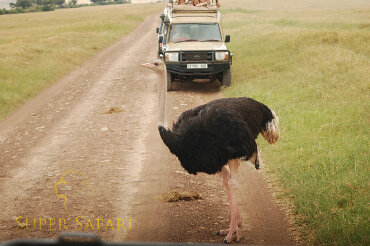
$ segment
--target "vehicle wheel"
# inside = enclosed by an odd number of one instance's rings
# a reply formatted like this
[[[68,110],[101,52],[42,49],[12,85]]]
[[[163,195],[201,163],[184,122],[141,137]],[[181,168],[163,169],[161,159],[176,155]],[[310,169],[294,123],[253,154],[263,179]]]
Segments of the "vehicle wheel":
[[[232,78],[231,73],[231,69],[229,69],[223,72],[222,81],[222,86],[227,86],[225,87],[231,86],[231,82]]]
[[[213,79],[213,82],[216,88],[222,87],[221,86],[222,82],[221,81],[222,77],[221,79],[222,76],[221,75],[217,77],[218,78]]]
[[[172,74],[169,72],[167,72],[167,91],[172,91]]]

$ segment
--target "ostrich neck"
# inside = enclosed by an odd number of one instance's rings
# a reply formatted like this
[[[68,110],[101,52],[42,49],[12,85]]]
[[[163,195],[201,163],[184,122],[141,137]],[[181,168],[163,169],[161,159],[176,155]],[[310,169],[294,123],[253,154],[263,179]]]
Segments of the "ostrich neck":
[[[159,105],[159,110],[158,125],[162,126],[166,128],[167,128],[166,115],[167,92],[167,71],[165,67],[164,66],[164,70],[160,73],[160,76],[158,85]]]

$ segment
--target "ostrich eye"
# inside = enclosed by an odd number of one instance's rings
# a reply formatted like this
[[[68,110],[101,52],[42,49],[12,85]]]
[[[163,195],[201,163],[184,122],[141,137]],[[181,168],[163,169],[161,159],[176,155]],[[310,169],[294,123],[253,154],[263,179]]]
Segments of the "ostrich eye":
[[[154,65],[157,66],[160,64],[156,62],[155,61]]]

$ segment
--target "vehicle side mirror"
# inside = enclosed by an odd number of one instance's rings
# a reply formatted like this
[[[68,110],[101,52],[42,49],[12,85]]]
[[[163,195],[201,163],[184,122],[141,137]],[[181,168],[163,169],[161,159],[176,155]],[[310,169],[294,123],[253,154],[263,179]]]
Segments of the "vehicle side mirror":
[[[230,42],[230,35],[226,35],[225,38],[225,43],[228,42]]]
[[[156,33],[159,33],[159,28],[156,28]]]
[[[163,41],[163,36],[160,36],[159,39],[159,43],[162,43]]]

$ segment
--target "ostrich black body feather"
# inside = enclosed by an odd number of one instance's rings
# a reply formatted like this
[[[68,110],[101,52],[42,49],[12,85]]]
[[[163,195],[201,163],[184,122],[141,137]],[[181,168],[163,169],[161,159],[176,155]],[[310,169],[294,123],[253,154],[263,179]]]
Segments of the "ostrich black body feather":
[[[159,125],[159,131],[162,139],[172,153],[177,156],[185,170],[192,174],[197,174],[197,172],[203,172],[209,174],[213,174],[221,170],[223,166],[227,164],[228,160],[238,158],[245,156],[248,160],[257,150],[257,145],[255,140],[260,132],[266,130],[267,122],[271,121],[274,117],[270,109],[265,105],[250,98],[226,98],[213,101],[182,113],[177,121],[173,126],[172,131]]]

